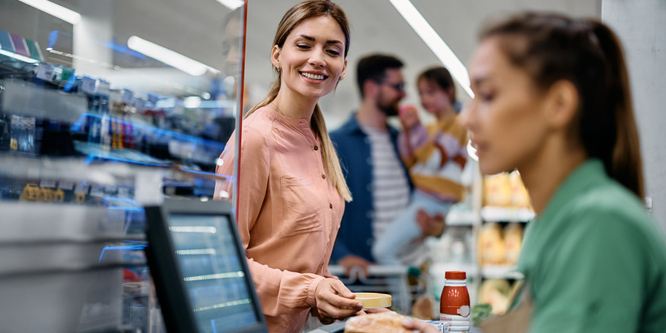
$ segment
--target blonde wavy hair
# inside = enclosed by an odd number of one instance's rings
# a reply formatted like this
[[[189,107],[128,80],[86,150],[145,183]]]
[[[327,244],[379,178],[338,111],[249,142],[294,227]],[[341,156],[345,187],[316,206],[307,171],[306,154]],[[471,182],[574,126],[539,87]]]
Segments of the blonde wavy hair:
[[[348,53],[350,40],[350,28],[345,12],[337,5],[330,1],[320,0],[302,2],[291,8],[283,17],[278,26],[274,39],[273,44],[282,47],[291,31],[304,20],[315,17],[328,16],[334,19],[339,25],[345,36],[345,46],[344,55],[346,59]],[[348,202],[352,200],[351,193],[346,183],[336,151],[328,134],[324,117],[319,104],[316,104],[311,120],[311,127],[315,135],[321,139],[321,150],[322,158],[325,170],[331,183],[337,190],[340,195]],[[280,91],[281,81],[281,73],[274,66],[273,70],[277,74],[277,78],[273,83],[267,95],[263,100],[248,111],[244,116],[245,119],[256,110],[269,104],[274,100]]]

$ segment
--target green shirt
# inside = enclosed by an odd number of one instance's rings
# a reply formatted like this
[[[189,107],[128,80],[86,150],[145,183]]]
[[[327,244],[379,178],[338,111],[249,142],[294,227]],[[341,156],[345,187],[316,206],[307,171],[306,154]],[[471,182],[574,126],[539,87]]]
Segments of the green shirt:
[[[602,161],[589,159],[568,176],[551,199],[543,213],[530,223],[527,229],[517,269],[524,274],[533,304],[530,328],[531,333],[558,332],[606,332],[647,332],[666,333],[666,247],[662,231],[645,210],[641,202],[634,194],[606,175]]]

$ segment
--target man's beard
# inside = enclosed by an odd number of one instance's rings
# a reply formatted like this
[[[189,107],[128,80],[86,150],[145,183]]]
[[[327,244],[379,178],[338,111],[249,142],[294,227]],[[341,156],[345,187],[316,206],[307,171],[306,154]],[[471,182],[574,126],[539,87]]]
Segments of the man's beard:
[[[383,104],[379,102],[377,104],[378,109],[382,111],[387,117],[397,116],[398,114],[399,104],[399,99],[397,100],[391,102],[393,103],[387,103]]]

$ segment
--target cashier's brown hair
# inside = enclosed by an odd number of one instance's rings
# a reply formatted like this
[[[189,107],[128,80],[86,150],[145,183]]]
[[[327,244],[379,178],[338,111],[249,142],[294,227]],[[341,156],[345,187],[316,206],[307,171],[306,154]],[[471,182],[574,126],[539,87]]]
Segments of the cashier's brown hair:
[[[644,195],[642,160],[638,132],[633,110],[628,74],[620,41],[614,32],[604,24],[594,19],[574,19],[558,14],[526,12],[488,26],[481,32],[480,39],[497,38],[501,49],[512,64],[525,70],[538,88],[545,90],[559,80],[567,80],[574,84],[578,92],[580,103],[571,133],[580,139],[589,156],[601,159],[608,174],[642,199]]]
[[[350,29],[348,20],[344,11],[337,5],[331,1],[323,0],[301,2],[287,11],[280,22],[274,38],[273,44],[282,47],[291,31],[302,22],[307,19],[323,16],[328,16],[334,19],[339,25],[345,36],[345,45],[344,56],[347,57],[350,43]],[[337,154],[329,136],[320,106],[316,104],[311,121],[311,127],[315,135],[319,137],[321,141],[321,153],[326,172],[332,185],[336,188],[340,195],[347,201],[351,201],[352,197],[343,175]],[[244,118],[246,118],[256,110],[269,104],[276,98],[280,89],[281,79],[281,73],[276,67],[272,68],[278,77],[273,83],[266,98],[251,109],[245,114]]]

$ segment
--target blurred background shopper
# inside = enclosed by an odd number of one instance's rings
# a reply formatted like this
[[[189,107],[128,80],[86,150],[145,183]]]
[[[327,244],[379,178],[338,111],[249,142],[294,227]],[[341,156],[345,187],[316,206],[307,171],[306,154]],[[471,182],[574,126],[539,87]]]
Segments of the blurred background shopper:
[[[386,123],[389,117],[397,116],[400,101],[405,98],[405,85],[402,73],[403,62],[394,56],[380,54],[372,54],[363,57],[357,64],[357,82],[362,101],[359,107],[341,127],[331,132],[331,137],[338,152],[346,180],[355,199],[347,205],[333,253],[331,261],[345,267],[348,275],[352,267],[360,267],[367,276],[367,267],[376,263],[371,251],[373,244],[391,222],[408,204],[411,191],[407,170],[401,160],[397,146],[398,130]]]
[[[417,86],[421,103],[425,110],[436,117],[436,121],[424,126],[419,119],[416,107],[406,106],[400,109],[400,118],[403,129],[398,140],[400,153],[403,161],[409,169],[411,179],[415,187],[409,206],[394,219],[373,247],[373,254],[379,263],[385,265],[407,265],[420,266],[427,258],[427,251],[423,240],[429,236],[441,236],[444,230],[444,218],[452,205],[463,199],[465,189],[461,182],[462,173],[468,158],[466,147],[468,141],[467,130],[461,126],[457,114],[457,106],[455,85],[449,71],[443,67],[434,67],[426,70],[418,75]],[[422,223],[424,217],[431,216],[438,219],[437,228],[429,228]]]

